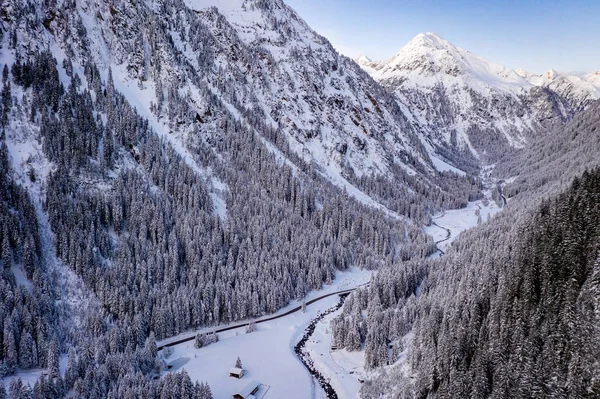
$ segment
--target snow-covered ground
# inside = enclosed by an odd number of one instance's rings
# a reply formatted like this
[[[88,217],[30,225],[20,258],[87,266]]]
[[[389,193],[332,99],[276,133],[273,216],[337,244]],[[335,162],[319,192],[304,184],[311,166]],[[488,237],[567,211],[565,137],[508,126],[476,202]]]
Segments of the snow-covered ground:
[[[445,252],[447,247],[458,237],[460,233],[477,225],[478,223],[478,212],[483,222],[497,213],[502,209],[493,200],[489,199],[489,193],[486,193],[486,198],[476,201],[468,203],[467,207],[461,209],[445,211],[444,213],[433,218],[435,224],[425,227],[425,232],[434,238],[436,242],[446,239],[449,229],[451,237],[444,241],[438,243],[438,248]]]
[[[337,394],[340,399],[351,399],[356,398],[361,385],[360,380],[365,381],[364,360],[364,351],[350,352],[344,349],[335,350],[331,350],[332,337],[330,323],[333,319],[341,313],[341,309],[323,318],[317,325],[313,334],[306,345],[306,349],[308,350],[316,368],[320,371],[322,375],[329,378],[329,382]]]
[[[7,393],[8,393],[10,385],[10,381],[13,379],[20,378],[25,386],[29,385],[32,389],[35,383],[42,373],[46,371],[45,369],[31,369],[29,370],[19,371],[13,375],[6,377],[1,380]]]
[[[251,381],[255,380],[263,385],[260,391],[265,399],[323,397],[323,393],[293,351],[294,346],[312,319],[322,312],[336,305],[339,300],[337,294],[307,306],[305,314],[300,311],[269,322],[256,324],[256,332],[245,334],[245,327],[220,333],[218,342],[200,349],[195,349],[192,341],[173,346],[173,352],[166,360],[167,364],[174,363],[172,371],[185,369],[193,380],[208,382],[215,398],[229,398]],[[335,282],[321,290],[309,293],[307,300],[329,293],[356,287],[369,281],[372,272],[356,269],[336,274]],[[229,369],[234,366],[237,357],[241,358],[246,373],[241,380],[229,377]],[[300,304],[295,301],[278,313],[283,313]]]
[[[22,370],[18,371],[13,375],[0,379],[0,383],[4,384],[3,385],[8,394],[10,385],[10,381],[14,379],[20,378],[25,386],[29,385],[32,389],[34,387],[35,383],[42,374],[47,372],[47,369],[37,368],[36,369]],[[62,355],[59,359],[59,368],[61,375],[65,376],[64,375],[67,365],[67,355]]]
[[[465,172],[449,164],[441,159],[437,156],[431,152],[430,156],[432,163],[436,169],[437,170],[442,172],[445,171],[450,171],[455,173],[461,176],[465,176],[466,174]]]

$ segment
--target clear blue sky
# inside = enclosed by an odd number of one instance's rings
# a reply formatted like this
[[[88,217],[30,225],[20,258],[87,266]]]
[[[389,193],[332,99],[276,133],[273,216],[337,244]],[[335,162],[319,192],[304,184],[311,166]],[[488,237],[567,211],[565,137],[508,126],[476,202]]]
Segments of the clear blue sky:
[[[291,6],[318,32],[329,39],[340,52],[353,58],[364,53],[374,60],[383,60],[391,57],[414,36],[422,32],[434,32],[454,44],[492,61],[515,69],[521,67],[533,73],[541,73],[551,68],[560,71],[593,72],[600,69],[600,0],[525,0],[521,1],[489,0],[483,1],[377,0],[284,0]]]

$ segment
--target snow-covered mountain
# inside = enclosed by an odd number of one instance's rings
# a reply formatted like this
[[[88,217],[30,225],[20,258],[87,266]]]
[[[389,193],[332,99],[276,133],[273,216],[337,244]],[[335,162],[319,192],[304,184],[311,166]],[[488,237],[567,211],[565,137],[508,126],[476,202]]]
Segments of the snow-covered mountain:
[[[213,399],[208,385],[192,382],[185,370],[204,361],[200,356],[183,367],[167,347],[160,350],[156,340],[169,339],[188,331],[249,322],[313,295],[349,269],[392,270],[370,285],[355,304],[373,303],[363,324],[362,308],[353,305],[351,346],[360,348],[363,338],[370,367],[401,353],[398,340],[421,314],[415,306],[440,281],[455,282],[460,269],[449,278],[429,278],[428,259],[437,246],[422,227],[438,212],[463,206],[489,192],[477,174],[477,156],[498,154],[504,148],[521,146],[540,129],[566,120],[597,96],[598,73],[577,78],[555,72],[539,77],[494,65],[430,34],[420,35],[391,60],[381,64],[362,57],[358,60],[367,71],[338,53],[280,0],[5,0],[0,3],[0,266],[0,312],[3,322],[0,338],[0,377],[27,374],[36,396],[101,398],[112,397],[189,397]],[[570,123],[578,128],[537,150],[538,157],[515,157],[514,166],[497,164],[498,177],[530,174],[529,161],[540,165],[564,147],[554,173],[573,159],[597,129],[589,107]],[[362,329],[373,322],[392,328],[395,338]],[[10,388],[10,397],[31,397],[31,390],[16,381]],[[197,333],[194,347],[215,343],[217,335]],[[382,307],[407,305],[401,310],[383,318]],[[597,159],[595,146],[586,146],[584,161]],[[484,211],[471,202],[472,213],[483,223]],[[512,193],[529,181],[511,179]],[[563,178],[539,173],[534,181]],[[593,122],[581,133],[578,118]],[[298,336],[298,318],[288,333]],[[66,369],[58,361],[68,352]],[[288,338],[279,343],[291,350]],[[220,392],[236,388],[228,383]],[[491,195],[501,197],[498,186]]]
[[[437,172],[414,127],[403,114],[394,97],[349,59],[342,57],[280,0],[224,1],[139,0],[9,0],[0,2],[0,264],[0,307],[3,319],[1,378],[24,370],[50,368],[42,382],[77,397],[160,396],[162,388],[181,393],[193,383],[181,372],[153,382],[162,370],[155,341],[194,329],[256,318],[275,311],[332,281],[339,271],[355,267],[373,269],[432,253],[434,244],[421,227],[436,211],[463,205],[480,190],[477,179]],[[59,355],[70,352],[64,386],[60,380]],[[209,399],[205,385],[196,384],[194,397]],[[11,396],[30,396],[11,388]],[[85,360],[81,353],[100,353]]]
[[[577,112],[586,108],[593,101],[600,98],[600,71],[586,75],[579,75],[560,72],[551,69],[540,75],[531,74],[521,69],[516,72],[526,78],[528,82],[535,86],[545,87],[553,91],[566,100],[570,107]]]
[[[552,72],[536,76],[521,70],[517,71],[488,61],[452,44],[433,33],[418,34],[392,58],[382,62],[373,62],[363,55],[355,61],[376,80],[395,94],[404,111],[421,126],[434,144],[452,148],[468,148],[477,158],[485,154],[492,156],[499,154],[508,146],[523,147],[530,136],[571,118],[574,114],[587,106],[591,101],[600,97],[600,81],[596,74],[580,77]]]
[[[338,54],[327,40],[315,32],[282,0],[177,0],[128,2],[83,0],[75,2],[35,2],[40,21],[18,26],[16,32],[19,53],[30,53],[40,48],[51,48],[61,62],[67,57],[81,67],[89,59],[98,65],[104,80],[110,65],[117,87],[151,124],[179,149],[186,159],[191,159],[190,151],[202,141],[216,147],[221,139],[219,130],[225,114],[258,133],[269,149],[290,163],[301,167],[292,157],[313,166],[318,173],[363,202],[378,206],[369,198],[372,194],[361,179],[383,178],[405,190],[408,180],[433,187],[438,170],[457,170],[436,157],[429,141],[423,139],[422,130],[393,96],[351,60]],[[20,1],[12,0],[6,14],[22,14]],[[434,193],[420,188],[414,191]],[[392,199],[405,195],[397,192]],[[387,202],[380,198],[375,202]]]
[[[307,162],[314,162],[330,175],[338,178],[344,170],[357,176],[388,173],[393,162],[414,171],[415,164],[426,169],[431,167],[414,128],[408,122],[393,99],[349,60],[338,55],[328,41],[314,32],[294,11],[279,0],[216,1],[212,0],[173,0],[161,2],[112,2],[78,1],[76,5],[89,39],[91,55],[98,64],[107,67],[112,64],[116,76],[149,108],[151,102],[158,104],[162,89],[166,93],[172,89],[189,96],[194,107],[201,115],[207,109],[195,92],[207,89],[227,104],[227,108],[244,124],[256,119],[266,127],[283,133],[293,151]],[[156,43],[156,30],[161,30],[172,42],[174,48],[168,50],[165,43]],[[60,30],[60,13],[47,23],[50,29]],[[62,47],[69,44],[60,42],[60,35],[54,35]]]

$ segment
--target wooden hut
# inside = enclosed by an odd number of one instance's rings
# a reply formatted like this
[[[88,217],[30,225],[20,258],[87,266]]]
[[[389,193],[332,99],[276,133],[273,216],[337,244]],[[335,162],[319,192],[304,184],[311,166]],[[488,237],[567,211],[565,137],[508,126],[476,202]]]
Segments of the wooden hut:
[[[260,387],[260,383],[256,382],[257,381],[253,381],[247,385],[241,390],[237,393],[233,395],[233,399],[256,399],[255,395],[258,391]]]
[[[240,368],[231,368],[229,372],[230,377],[238,378],[238,379],[242,378],[244,374],[244,370]]]

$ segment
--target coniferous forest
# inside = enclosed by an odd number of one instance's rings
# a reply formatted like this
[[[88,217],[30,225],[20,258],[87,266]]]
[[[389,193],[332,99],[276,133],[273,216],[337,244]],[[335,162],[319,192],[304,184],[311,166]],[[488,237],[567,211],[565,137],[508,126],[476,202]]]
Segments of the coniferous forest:
[[[243,0],[233,13],[220,4],[196,9],[182,0],[139,1],[7,0],[0,4],[0,221],[0,398],[214,398],[209,382],[190,378],[185,369],[167,373],[160,341],[191,333],[196,350],[220,340],[210,329],[242,321],[255,330],[254,319],[273,314],[298,300],[306,311],[305,296],[332,283],[340,273],[363,268],[373,273],[370,282],[349,294],[329,327],[335,347],[364,355],[365,378],[359,392],[360,398],[600,398],[600,102],[555,84],[520,92],[518,98],[484,97],[472,90],[466,94],[478,108],[467,133],[449,129],[466,116],[463,108],[451,102],[456,90],[438,86],[434,95],[423,97],[418,88],[404,89],[404,78],[378,81],[316,33],[282,0]],[[425,229],[436,217],[476,202],[491,203],[502,211],[461,234],[444,252]],[[460,66],[444,69],[427,62],[414,70],[460,76]],[[35,369],[41,372],[34,384],[27,384],[20,376]],[[506,132],[487,123],[495,118],[505,117]],[[516,134],[525,145],[511,145]],[[253,18],[238,18],[237,11]]]

